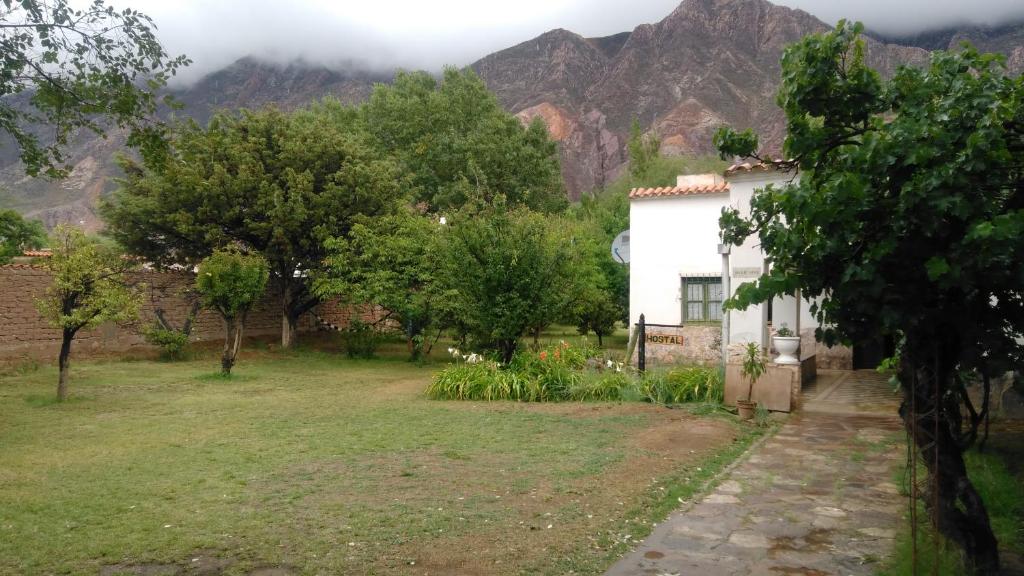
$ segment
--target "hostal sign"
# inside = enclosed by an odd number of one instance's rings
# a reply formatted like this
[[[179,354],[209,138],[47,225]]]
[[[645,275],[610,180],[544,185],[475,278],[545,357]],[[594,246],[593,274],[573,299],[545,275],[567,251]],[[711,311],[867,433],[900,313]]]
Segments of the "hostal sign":
[[[653,334],[646,334],[645,342],[652,344],[673,345],[677,345],[681,346],[684,345],[684,340],[683,336],[679,335]]]

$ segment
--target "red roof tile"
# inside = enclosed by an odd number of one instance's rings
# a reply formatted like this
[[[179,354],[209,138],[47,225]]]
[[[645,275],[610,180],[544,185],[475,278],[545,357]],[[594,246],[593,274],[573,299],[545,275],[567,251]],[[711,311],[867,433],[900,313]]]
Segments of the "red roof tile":
[[[41,250],[29,250],[23,251],[23,256],[28,257],[49,257],[52,255],[52,251],[48,249],[43,249]]]
[[[664,187],[654,188],[635,188],[630,191],[629,196],[630,199],[641,198],[649,198],[723,193],[729,191],[729,184],[724,182],[712,184],[701,184],[685,186]]]

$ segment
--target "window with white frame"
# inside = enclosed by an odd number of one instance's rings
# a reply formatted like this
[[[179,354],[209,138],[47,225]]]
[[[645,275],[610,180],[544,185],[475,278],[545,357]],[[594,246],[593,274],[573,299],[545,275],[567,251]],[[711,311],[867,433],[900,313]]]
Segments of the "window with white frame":
[[[682,322],[719,322],[722,318],[722,310],[723,292],[721,278],[717,276],[699,277],[681,277],[681,284]]]

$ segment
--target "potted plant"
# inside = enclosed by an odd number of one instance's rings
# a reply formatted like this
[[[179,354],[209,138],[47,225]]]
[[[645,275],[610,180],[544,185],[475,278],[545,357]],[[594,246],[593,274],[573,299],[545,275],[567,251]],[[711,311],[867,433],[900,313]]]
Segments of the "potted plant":
[[[800,361],[797,355],[800,344],[800,339],[784,322],[781,327],[776,331],[772,338],[773,345],[778,354],[774,361],[778,364],[799,364]]]
[[[754,385],[759,378],[766,372],[766,366],[758,343],[750,342],[746,344],[744,351],[741,373],[749,382],[747,399],[737,399],[737,408],[740,418],[744,420],[748,420],[752,418],[755,412],[757,404],[752,398],[752,393]]]

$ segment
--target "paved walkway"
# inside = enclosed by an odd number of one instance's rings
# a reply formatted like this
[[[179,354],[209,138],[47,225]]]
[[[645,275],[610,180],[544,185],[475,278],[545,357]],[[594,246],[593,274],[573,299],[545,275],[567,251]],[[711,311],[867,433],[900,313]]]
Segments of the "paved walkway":
[[[876,375],[865,372],[836,373],[806,400],[804,412],[793,415],[775,436],[765,441],[744,461],[740,462],[714,491],[670,516],[637,549],[608,570],[608,576],[765,575],[868,575],[877,572],[881,560],[891,554],[895,529],[907,504],[894,483],[894,476],[905,458],[900,427],[889,385]]]

